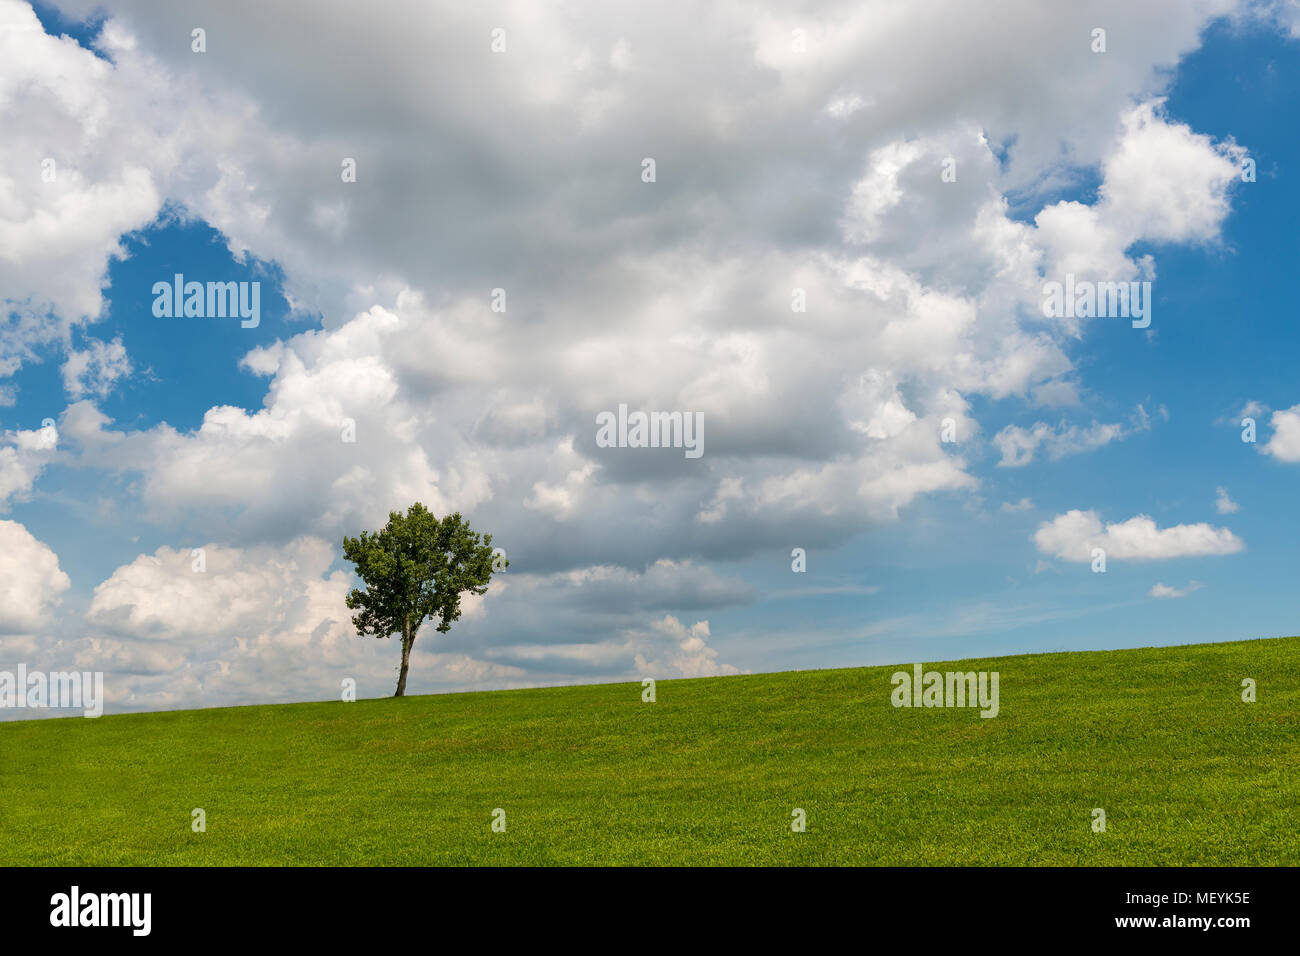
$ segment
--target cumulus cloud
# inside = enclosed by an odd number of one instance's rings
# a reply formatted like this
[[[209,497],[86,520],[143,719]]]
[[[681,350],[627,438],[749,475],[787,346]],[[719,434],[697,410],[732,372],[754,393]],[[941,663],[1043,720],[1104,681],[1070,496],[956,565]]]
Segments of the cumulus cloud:
[[[1287,409],[1273,412],[1270,421],[1273,433],[1269,441],[1260,449],[1280,461],[1289,463],[1300,461],[1300,403]]]
[[[1006,426],[992,440],[1001,453],[1000,467],[1021,467],[1032,462],[1038,450],[1042,447],[1049,459],[1056,460],[1069,455],[1084,453],[1107,444],[1123,435],[1122,425],[1096,423],[1084,428],[1062,422],[1055,427],[1039,421],[1028,429],[1012,425]]]
[[[272,17],[255,4],[153,3],[121,0],[112,5],[111,30],[133,41],[134,51],[115,51],[118,72],[147,60],[181,87],[210,84],[228,91],[248,129],[197,113],[187,134],[204,138],[221,169],[188,176],[172,188],[237,244],[284,263],[297,292],[323,292],[333,276],[418,275],[426,293],[452,285],[492,289],[506,260],[524,270],[515,286],[539,288],[570,280],[547,263],[559,261],[580,269],[656,237],[664,245],[692,236],[724,248],[729,243],[716,212],[725,209],[734,234],[819,240],[838,219],[863,156],[907,142],[953,139],[1008,144],[1005,177],[1012,189],[1040,182],[1066,162],[1082,167],[1101,162],[1111,150],[1119,117],[1135,99],[1151,101],[1209,20],[1237,6],[1225,0],[1188,5],[1167,0],[1137,7],[1116,0],[1085,10],[1026,7],[1010,22],[962,4],[927,0],[909,5],[907,17],[886,16],[877,5],[820,4],[798,12],[722,6],[697,16],[689,35],[631,1],[572,8],[489,3],[468,8],[397,1],[359,23],[344,6],[303,4],[292,17]],[[1114,175],[1125,184],[1143,173],[1166,179],[1139,218],[1168,231],[1169,203],[1212,206],[1195,191],[1206,183],[1203,163],[1145,167],[1121,155]],[[367,194],[321,195],[320,181],[293,170],[355,155]],[[935,208],[957,196],[987,199],[984,179],[964,163],[967,145],[942,150],[959,158],[958,188],[920,200]],[[638,156],[627,158],[624,143],[657,143],[660,175],[654,190],[641,189]],[[1099,58],[1086,41],[1098,18],[1126,42]],[[401,132],[396,150],[361,150],[378,124]],[[203,58],[189,52],[189,29],[202,20],[211,42]],[[489,52],[489,30],[505,25],[510,42],[504,55]],[[799,204],[769,202],[762,184],[799,194]],[[945,62],[947,82],[935,82],[920,65]],[[91,14],[98,0],[67,0],[66,9]],[[795,26],[809,38],[803,53],[790,48]],[[1151,134],[1139,113],[1130,138]],[[428,222],[456,221],[456,230],[429,230]],[[344,75],[324,65],[343,61],[357,64]],[[900,188],[914,206],[918,193],[905,180]],[[1179,196],[1174,181],[1193,172]],[[428,141],[437,149],[399,148]],[[821,175],[805,175],[814,157]]]
[[[718,5],[698,12],[689,31],[632,3],[567,6],[392,3],[361,18],[346,4],[301,4],[290,17],[255,4],[113,2],[94,53],[43,33],[25,3],[0,0],[0,124],[0,168],[31,172],[0,179],[0,281],[10,297],[0,371],[7,375],[51,343],[61,349],[68,398],[58,451],[70,464],[124,478],[124,509],[179,539],[207,540],[218,577],[186,579],[187,549],[144,555],[109,576],[91,599],[92,651],[137,674],[139,701],[252,699],[314,639],[332,667],[376,665],[347,642],[325,543],[412,502],[469,513],[509,551],[513,574],[471,632],[416,649],[467,681],[626,676],[644,664],[673,673],[720,672],[703,609],[747,601],[747,589],[707,566],[774,548],[833,546],[905,514],[923,496],[973,492],[969,450],[980,448],[975,397],[1078,405],[1075,321],[1044,322],[1038,308],[1044,275],[1151,276],[1156,262],[1127,255],[1135,241],[1211,243],[1228,215],[1239,146],[1212,141],[1162,112],[1171,71],[1229,0],[1026,7],[1008,21],[972,5],[917,0],[902,19],[879,5],[815,5],[798,13]],[[241,366],[267,383],[261,408],[212,407],[195,430],[112,422],[99,403],[133,373],[122,344],[72,332],[102,312],[103,278],[124,234],[161,216],[197,217],[222,231],[232,253],[278,262],[290,301],[325,318],[319,327],[247,353]],[[620,405],[704,414],[705,455],[595,447],[594,415]],[[1118,424],[1004,429],[994,440],[1008,466],[1113,442]],[[0,446],[0,504],[30,494],[50,455],[9,434]],[[1086,168],[1101,175],[1097,203],[1040,203]],[[1126,41],[1101,58],[1085,42],[1098,19]],[[293,693],[324,693],[335,671],[296,674]],[[212,613],[205,619],[148,591],[153,584]],[[209,52],[194,56],[187,38],[195,22],[207,29]],[[490,53],[489,29],[505,24],[509,52]],[[641,156],[656,157],[657,182],[640,181]],[[57,179],[39,181],[45,153],[57,159]],[[65,10],[89,15],[99,0],[67,0]],[[508,312],[492,311],[489,291],[507,290]],[[339,179],[343,159],[357,160],[357,183]],[[790,49],[792,27],[806,30],[808,50]]]
[[[1236,512],[1240,509],[1240,505],[1236,502],[1232,500],[1226,488],[1221,486],[1216,489],[1216,497],[1215,501],[1216,511],[1220,514],[1231,514]]]
[[[167,143],[151,179],[183,208],[224,230],[235,252],[251,251],[284,264],[290,297],[326,311],[326,327],[249,354],[244,366],[269,379],[264,409],[212,408],[196,432],[101,430],[79,463],[136,472],[146,518],[229,529],[231,544],[283,543],[303,534],[335,536],[415,497],[437,510],[482,509],[527,546],[555,537],[536,524],[579,524],[569,546],[546,548],[553,566],[643,562],[650,556],[736,556],[780,541],[800,521],[814,544],[831,544],[878,521],[893,521],[920,495],[973,489],[962,453],[939,442],[942,421],[954,418],[963,442],[977,435],[967,398],[1071,394],[1068,332],[1017,318],[1035,300],[1043,268],[1070,255],[1102,263],[1142,236],[1200,240],[1223,216],[1222,149],[1163,119],[1153,93],[1217,7],[1162,9],[1159,31],[1140,28],[1148,14],[1115,6],[1115,23],[1131,21],[1135,46],[1097,71],[1097,58],[1059,32],[1091,29],[1069,15],[1046,33],[1027,21],[1011,32],[960,6],[919,4],[908,37],[929,37],[977,80],[941,94],[921,84],[882,84],[900,24],[829,7],[809,27],[815,55],[790,58],[783,16],[713,11],[688,38],[640,16],[632,35],[613,13],[504,10],[520,42],[501,58],[447,40],[488,24],[487,14],[451,10],[436,32],[391,10],[360,27],[331,6],[304,7],[291,35],[253,9],[206,9],[211,51],[197,59],[174,31],[194,18],[183,3],[164,11],[120,2],[100,37],[112,63],[71,46],[67,68],[96,79],[146,141]],[[1100,163],[1108,189],[1095,211],[1117,237],[1093,249],[1079,232],[1009,219],[1003,190],[1036,180],[1059,161],[1064,139],[1076,164]],[[702,412],[708,425],[706,460],[691,469],[657,456],[595,450],[591,416],[625,401],[632,406]],[[1061,55],[1094,77],[1085,89],[1021,76],[1031,101],[1013,109],[982,65],[991,55],[1015,71],[1034,68],[1016,52],[1027,37],[1058,36]],[[440,150],[375,149],[358,158],[363,191],[292,172],[353,155],[378,120]],[[636,120],[643,139],[662,144],[659,180],[650,187],[616,158],[631,121],[619,105],[647,100],[679,104]],[[383,60],[349,78],[346,95],[320,66],[333,43]],[[149,125],[155,112],[124,108],[141,91],[185,101],[184,123]],[[76,352],[65,365],[73,398],[110,387],[89,356]],[[805,176],[809,162],[820,172],[800,211],[753,201]],[[1050,455],[1111,439],[1111,425],[1046,437]],[[608,520],[629,507],[649,524],[639,551]],[[711,49],[709,77],[681,69],[681,44]],[[490,118],[468,110],[457,94],[471,88],[498,98]],[[1180,180],[1151,193],[1129,210],[1133,182],[1146,175]],[[400,81],[434,69],[441,96],[417,96]],[[263,28],[243,30],[238,58],[221,42],[237,16]],[[956,16],[970,33],[951,46],[924,29],[930,21],[950,37]],[[317,43],[295,73],[299,29],[309,29]],[[485,291],[507,288],[510,312],[491,312]],[[1178,149],[1169,170],[1146,162],[1152,149]],[[526,165],[500,138],[531,143]],[[955,160],[957,182],[939,181],[940,162]],[[806,295],[807,312],[791,313],[792,288]],[[338,440],[345,421],[355,422],[357,443]],[[686,89],[715,89],[710,98],[670,96]],[[688,143],[693,178],[677,176]],[[455,220],[455,236],[428,224]]]
[[[1162,115],[1163,100],[1155,100],[1136,106],[1122,117],[1123,132],[1116,150],[1104,160],[1099,209],[1125,237],[1138,237],[1157,242],[1204,242],[1218,239],[1220,227],[1230,211],[1229,187],[1240,180],[1245,148],[1230,141],[1216,144],[1206,135],[1194,133],[1187,124],[1173,123]]]
[[[244,363],[250,370],[271,377],[265,407],[253,413],[230,405],[210,408],[198,430],[183,432],[164,424],[143,432],[117,431],[92,405],[74,404],[64,416],[64,430],[78,448],[82,465],[142,472],[147,516],[164,523],[186,517],[225,515],[236,518],[230,531],[233,542],[285,541],[307,533],[336,537],[345,529],[382,522],[390,510],[420,499],[437,513],[472,509],[490,494],[490,477],[456,428],[440,423],[429,407],[399,398],[398,373],[367,348],[366,339],[401,326],[400,316],[376,307],[333,333],[307,333],[295,340],[296,349],[282,344],[250,353]],[[427,448],[437,449],[446,467],[434,465]]]
[[[6,0],[0,3],[0,120],[6,132],[0,143],[0,206],[0,289],[0,365],[32,358],[35,347],[65,341],[71,324],[100,317],[103,285],[108,260],[122,254],[121,235],[150,224],[161,206],[158,174],[175,160],[158,130],[139,119],[126,119],[119,114],[128,103],[145,101],[157,87],[155,79],[140,70],[120,68],[80,47],[74,40],[46,35],[29,4]],[[115,29],[105,31],[104,42],[110,49],[121,34]]]
[[[1234,554],[1244,549],[1244,543],[1227,528],[1217,528],[1205,523],[1176,525],[1161,529],[1151,517],[1139,514],[1125,521],[1103,524],[1096,511],[1071,510],[1041,524],[1032,538],[1040,552],[1067,561],[1090,562],[1094,548],[1104,548],[1108,559],[1147,561],[1186,557]]]
[[[392,662],[386,642],[357,638],[344,600],[353,583],[350,574],[328,570],[334,559],[334,548],[322,539],[301,538],[282,548],[232,548],[210,543],[197,548],[161,548],[120,567],[96,587],[85,618],[91,634],[77,646],[79,659],[108,671],[105,689],[114,708],[147,709],[180,706],[208,706],[293,699],[338,699],[343,678],[357,679],[361,693],[382,694]]]
[[[913,393],[908,406],[900,374],[873,369],[836,392],[813,380],[812,342],[774,329],[786,356],[806,351],[810,363],[758,374],[761,349],[705,336],[688,305],[678,314],[684,331],[656,349],[669,313],[631,309],[628,336],[646,339],[644,367],[635,375],[605,354],[616,345],[604,335],[562,344],[553,361],[539,365],[524,358],[557,346],[520,350],[509,324],[485,319],[481,301],[434,312],[414,293],[401,295],[392,310],[375,306],[334,330],[319,330],[249,354],[244,365],[270,379],[265,407],[254,413],[226,406],[210,409],[199,429],[184,433],[164,424],[143,432],[120,431],[84,401],[69,408],[62,424],[81,465],[140,472],[143,504],[155,521],[225,514],[227,531],[239,543],[282,541],[299,534],[337,534],[381,518],[407,500],[420,499],[436,511],[485,511],[523,553],[544,551],[551,566],[645,561],[645,551],[675,557],[742,553],[783,538],[790,523],[805,515],[819,541],[833,540],[872,521],[891,520],[919,494],[973,487],[961,457],[943,450],[942,419],[952,417],[966,436],[977,432],[960,395],[948,389]],[[594,413],[627,397],[634,407],[697,410],[706,417],[705,457],[697,462],[670,450],[600,449],[595,446]],[[528,430],[499,430],[498,407],[518,415],[517,391],[557,392],[550,369],[568,366],[575,389],[563,402],[540,399],[524,418]],[[864,318],[850,300],[822,319],[823,327],[865,355],[870,345],[858,333]],[[428,377],[445,374],[435,357],[462,347],[494,356],[459,370],[461,381],[434,386]],[[877,300],[884,315],[920,307],[907,288]],[[630,511],[643,516],[643,537],[629,540],[614,517]],[[581,528],[555,547],[551,526],[577,517]],[[819,400],[840,406],[840,415],[828,423]],[[744,355],[754,368],[720,360],[729,352]],[[340,440],[346,421],[354,422],[356,442]],[[815,394],[798,403],[788,398],[805,386]],[[446,349],[415,348],[416,341],[446,342]],[[704,500],[712,520],[693,521]],[[435,412],[428,393],[436,386],[442,400]],[[497,374],[516,387],[501,396]],[[787,381],[769,384],[766,377],[779,371]]]
[[[1049,459],[1053,460],[1094,450],[1117,440],[1123,440],[1134,434],[1151,430],[1152,415],[1139,403],[1133,411],[1128,426],[1117,423],[1104,424],[1095,421],[1088,427],[1069,424],[1063,419],[1056,427],[1039,421],[1028,429],[1012,425],[1004,427],[992,440],[1001,453],[1000,467],[1021,467],[1033,461],[1039,450],[1044,451]],[[1167,422],[1169,414],[1165,405],[1160,405],[1155,414]]]
[[[96,587],[86,615],[87,636],[64,646],[77,665],[105,670],[110,709],[152,709],[336,697],[345,678],[355,679],[362,697],[391,693],[397,659],[395,642],[357,636],[344,600],[354,581],[347,572],[330,570],[335,550],[324,540],[307,536],[282,547],[234,548],[211,543],[195,548],[164,547],[121,566]],[[686,627],[664,609],[705,610],[750,602],[754,595],[744,583],[687,562],[659,560],[640,572],[605,565],[548,575],[501,573],[485,595],[464,598],[462,619],[449,634],[437,634],[430,623],[421,630],[412,655],[411,693],[487,685],[502,687],[632,678],[648,669],[660,677],[737,673],[708,645],[709,627],[705,619]]]
[[[11,500],[23,500],[32,492],[36,479],[53,459],[56,453],[58,438],[57,428],[52,421],[38,429],[7,431],[0,434],[0,512],[8,511]]]
[[[1139,239],[1157,242],[1211,243],[1219,239],[1222,225],[1230,211],[1230,188],[1239,181],[1246,149],[1232,141],[1214,143],[1210,138],[1166,118],[1163,99],[1156,98],[1134,105],[1120,116],[1121,131],[1111,152],[1102,161],[1098,203],[1088,205],[1069,200],[1044,209],[1034,220],[1047,251],[1045,272],[1058,279],[1070,273],[1081,279],[1119,281],[1154,278],[1154,262],[1149,258],[1130,260],[1125,251]]]
[[[704,677],[740,673],[735,667],[717,662],[717,652],[706,644],[710,636],[708,621],[699,621],[688,628],[673,616],[667,615],[662,620],[655,622],[650,635],[634,634],[629,637],[636,647],[635,659],[638,672],[645,676]]]
[[[61,369],[65,391],[71,399],[77,400],[87,396],[106,398],[116,382],[131,376],[132,365],[120,337],[110,342],[89,338],[85,349],[70,349],[66,360]]]
[[[34,537],[23,525],[11,520],[0,520],[0,635],[29,634],[43,630],[50,622],[52,613],[70,586],[70,578],[61,570],[57,555],[45,544]]]

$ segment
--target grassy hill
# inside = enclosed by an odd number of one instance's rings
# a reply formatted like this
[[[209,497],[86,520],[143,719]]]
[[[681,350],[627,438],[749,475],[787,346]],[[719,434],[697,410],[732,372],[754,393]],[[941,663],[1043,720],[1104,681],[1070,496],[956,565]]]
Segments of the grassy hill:
[[[1022,656],[927,665],[929,669],[1000,672],[1000,714],[983,720],[976,709],[903,709],[890,704],[892,666],[658,682],[656,703],[642,703],[639,683],[593,686],[0,723],[0,864],[653,864],[1211,864],[1300,864],[1300,637],[1167,648]],[[1242,703],[1241,680],[1257,680],[1258,702]],[[191,809],[206,810],[207,833],[191,832]],[[807,832],[791,832],[793,808],[807,811]],[[1107,832],[1092,832],[1092,810],[1105,809]],[[490,829],[494,808],[506,810],[506,832]]]

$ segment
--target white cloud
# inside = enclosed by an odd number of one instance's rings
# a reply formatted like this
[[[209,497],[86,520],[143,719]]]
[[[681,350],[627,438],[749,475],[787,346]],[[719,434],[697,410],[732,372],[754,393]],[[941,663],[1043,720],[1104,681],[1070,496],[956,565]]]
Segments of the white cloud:
[[[193,549],[164,547],[121,566],[96,587],[86,617],[89,633],[64,647],[78,665],[105,669],[110,709],[156,709],[336,697],[344,677],[356,679],[361,696],[383,696],[392,693],[397,659],[396,642],[357,637],[344,599],[355,582],[347,571],[329,571],[336,551],[329,542],[308,536],[281,547],[233,548],[211,543],[202,546],[202,571],[197,571]],[[486,596],[465,596],[461,619],[448,634],[438,634],[430,622],[421,630],[413,652],[408,692],[628,679],[650,668],[660,677],[737,673],[710,646],[707,620],[686,627],[664,609],[700,610],[750,602],[754,595],[742,581],[721,577],[707,567],[664,559],[639,572],[606,565],[541,576],[509,569],[495,576]]]
[[[344,600],[354,581],[345,571],[328,571],[336,552],[330,542],[304,537],[282,548],[231,548],[209,543],[202,547],[202,571],[196,570],[194,549],[164,547],[122,566],[96,587],[85,619],[92,633],[78,645],[79,659],[103,667],[114,708],[149,709],[300,699],[338,699],[343,678],[356,679],[361,696],[391,694],[396,653],[394,642],[357,636]],[[432,625],[422,629],[411,687],[454,686],[461,680],[508,679],[516,673],[460,653],[445,655],[432,649],[436,636]],[[481,613],[481,599],[466,600],[463,621]]]
[[[1295,0],[1266,0],[1258,6],[1257,15],[1266,18],[1270,17],[1293,38],[1300,38],[1300,4]]]
[[[1148,593],[1150,597],[1163,599],[1172,598],[1182,598],[1206,586],[1202,582],[1190,581],[1185,587],[1178,588],[1160,583],[1155,584]]]
[[[143,432],[112,431],[104,417],[80,404],[71,407],[64,428],[81,450],[82,464],[143,472],[142,495],[151,519],[164,523],[185,515],[236,515],[227,533],[235,541],[287,540],[303,534],[337,535],[341,530],[383,521],[389,511],[419,499],[437,513],[472,509],[490,495],[490,478],[457,428],[441,424],[427,404],[401,398],[397,371],[374,353],[376,337],[401,327],[401,318],[376,307],[331,333],[312,331],[284,344],[253,351],[244,364],[253,371],[271,376],[265,407],[253,413],[227,405],[210,408],[198,430],[183,433],[164,424]],[[437,449],[444,466],[435,465],[425,448]]]
[[[551,470],[558,469],[564,473],[559,481],[553,484],[541,479],[533,483],[531,495],[523,500],[523,507],[544,513],[557,520],[564,520],[573,515],[580,505],[592,477],[599,468],[595,463],[583,460],[574,450],[574,438],[570,436],[562,440],[552,457]]]
[[[1217,6],[1136,11],[1117,3],[1108,14],[1131,42],[1105,64],[1066,34],[1091,29],[1075,14],[1030,10],[1012,30],[960,5],[921,3],[902,21],[828,7],[808,24],[816,56],[790,58],[784,17],[714,10],[689,37],[646,17],[632,36],[616,11],[512,10],[516,33],[530,38],[507,59],[471,54],[457,37],[481,34],[478,15],[449,7],[437,30],[392,10],[361,25],[328,6],[303,6],[291,32],[274,22],[243,38],[239,62],[188,52],[188,14],[124,1],[104,30],[113,65],[71,45],[63,52],[106,128],[154,148],[121,151],[148,160],[155,191],[226,232],[233,249],[282,263],[291,299],[326,312],[326,328],[249,354],[245,366],[270,380],[263,410],[211,409],[199,430],[97,431],[80,450],[82,464],[137,472],[147,518],[221,528],[237,544],[339,533],[417,497],[437,510],[490,508],[510,538],[545,537],[526,528],[540,519],[577,525],[591,561],[643,562],[649,554],[736,554],[782,537],[793,520],[826,543],[897,515],[919,495],[974,488],[963,457],[938,441],[940,420],[956,417],[963,442],[979,432],[966,412],[969,394],[1073,399],[1068,330],[1018,318],[1036,304],[1044,264],[1078,258],[1089,269],[1132,269],[1123,248],[1142,235],[1203,240],[1224,212],[1223,149],[1161,118],[1155,94]],[[709,427],[706,460],[690,471],[590,447],[591,414],[618,404],[703,411]],[[1075,164],[1100,163],[1108,187],[1098,210],[1062,208],[1034,226],[1009,218],[1003,190],[1036,181],[1060,164],[1062,143]],[[360,156],[360,190],[299,175],[326,156],[353,156],[379,122],[440,150],[388,148]],[[648,100],[677,106],[635,121],[641,135],[665,144],[654,191],[617,164],[632,121],[620,105]],[[949,64],[967,63],[976,82],[940,92],[897,50],[900,37],[924,37]],[[608,533],[611,513],[625,508],[653,519],[642,551]],[[1051,455],[1110,440],[1112,425],[1044,437]],[[66,364],[73,397],[107,390],[78,352]],[[759,198],[807,181],[810,167],[819,183],[796,212]],[[321,67],[334,48],[359,64],[346,84]],[[1095,244],[1055,217],[1098,216]],[[497,97],[491,118],[465,108],[461,95]],[[489,312],[485,289],[508,288],[511,312]],[[229,35],[231,11],[210,10],[209,36]],[[791,327],[791,288],[805,289],[810,306]],[[1054,57],[1023,58],[1025,42],[1060,44]],[[1176,179],[1145,196],[1130,196],[1140,177]],[[689,142],[693,179],[671,175]],[[1058,82],[1068,63],[1091,78],[1088,84]],[[939,181],[940,162],[956,159],[957,183]],[[344,419],[356,421],[357,444],[338,441]],[[1152,148],[1176,150],[1166,169],[1150,161]],[[688,536],[669,532],[699,515],[705,520]],[[1014,140],[1005,170],[993,145]],[[853,146],[828,152],[828,134]],[[844,100],[833,125],[823,108]],[[138,108],[139,96],[173,105]],[[455,237],[429,222],[456,222]],[[992,57],[1012,74],[983,69]]]
[[[1162,116],[1163,100],[1143,103],[1122,116],[1124,132],[1115,151],[1104,162],[1099,204],[1103,214],[1124,236],[1141,237],[1149,241],[1203,242],[1217,239],[1221,225],[1230,211],[1228,188],[1240,181],[1245,149],[1231,142],[1214,144],[1208,136],[1195,133],[1185,124],[1171,123]]]
[[[630,635],[629,639],[635,648],[636,671],[645,676],[658,678],[677,677],[707,677],[740,673],[734,666],[718,663],[716,650],[708,646],[710,631],[708,621],[698,621],[688,628],[675,617],[668,615],[654,623],[649,631]]]
[[[0,635],[24,634],[40,631],[50,623],[52,613],[70,586],[70,579],[60,568],[57,555],[46,545],[34,537],[22,524],[9,520],[0,520]]]
[[[1152,417],[1141,403],[1134,408],[1128,427],[1117,423],[1104,424],[1095,421],[1088,427],[1067,424],[1063,419],[1056,427],[1043,422],[1037,422],[1028,429],[1012,425],[1004,427],[992,440],[1001,453],[1000,467],[1022,467],[1032,462],[1041,448],[1051,460],[1095,450],[1117,440],[1123,440],[1134,434],[1150,430]],[[1168,409],[1162,404],[1157,410],[1157,414],[1163,421],[1169,421]]]
[[[1216,511],[1220,514],[1230,514],[1235,513],[1240,509],[1240,505],[1231,499],[1226,488],[1221,486],[1216,489],[1216,497],[1215,501]]]
[[[0,3],[0,124],[5,130],[0,147],[0,273],[0,318],[12,310],[3,358],[30,359],[32,347],[66,339],[68,323],[99,317],[102,304],[101,288],[109,259],[122,254],[121,235],[152,222],[162,203],[158,175],[175,160],[161,138],[140,116],[123,116],[120,111],[131,101],[149,97],[155,88],[151,76],[134,68],[122,69],[80,47],[74,40],[46,35],[29,5],[8,0]]]
[[[1234,554],[1245,548],[1243,542],[1227,528],[1217,528],[1205,523],[1178,525],[1160,529],[1149,515],[1137,515],[1125,521],[1108,523],[1104,527],[1096,511],[1071,510],[1041,524],[1032,538],[1040,552],[1068,561],[1091,562],[1093,548],[1104,548],[1108,559],[1146,561],[1185,557]]]
[[[1273,411],[1270,422],[1273,432],[1270,439],[1261,450],[1279,460],[1288,463],[1300,461],[1300,403],[1288,409]]]
[[[1043,447],[1049,459],[1056,460],[1066,456],[1094,450],[1124,436],[1124,428],[1118,424],[1105,424],[1094,422],[1091,426],[1084,428],[1062,422],[1054,427],[1039,421],[1028,429],[1012,425],[1006,426],[993,439],[1001,454],[1000,467],[1022,467],[1033,461],[1037,451]]]
[[[1080,331],[1072,322],[1044,323],[1038,310],[1043,274],[1068,267],[1083,275],[1152,275],[1155,260],[1128,258],[1134,241],[1214,242],[1229,208],[1229,170],[1240,152],[1163,118],[1159,101],[1177,64],[1229,2],[1028,6],[1010,21],[965,3],[809,7],[798,16],[719,4],[701,12],[689,32],[632,4],[485,7],[396,3],[359,18],[346,5],[304,4],[251,30],[238,7],[205,6],[211,53],[189,53],[192,6],[118,0],[98,42],[113,62],[40,32],[26,4],[0,0],[0,126],[18,132],[1,143],[0,278],[16,309],[4,376],[50,342],[61,348],[71,405],[61,418],[70,463],[126,476],[130,508],[177,539],[211,540],[227,582],[261,573],[232,592],[184,578],[186,549],[139,557],[105,581],[92,599],[93,653],[143,674],[130,690],[151,705],[267,694],[307,641],[361,669],[336,608],[343,586],[319,543],[379,522],[416,498],[438,511],[461,509],[498,534],[516,572],[479,628],[485,647],[416,645],[457,679],[510,681],[628,673],[637,659],[674,673],[717,671],[705,619],[688,628],[670,613],[744,590],[710,576],[707,564],[769,548],[834,546],[875,523],[897,520],[920,496],[974,490],[965,449],[978,446],[973,396],[1070,406],[1082,400],[1071,354]],[[124,232],[150,223],[167,202],[223,231],[232,250],[280,263],[290,300],[325,317],[322,327],[248,353],[243,368],[267,380],[262,408],[212,407],[196,430],[115,426],[93,403],[127,380],[131,362],[115,341],[74,348],[71,325],[100,314],[103,278]],[[704,413],[707,451],[700,461],[595,448],[593,414],[620,404]],[[1007,465],[1106,444],[1121,425],[1035,426],[995,437]],[[28,495],[52,455],[8,436],[0,446],[0,504]],[[1090,166],[1101,172],[1101,200],[1010,213],[1008,194],[1027,205]],[[506,632],[529,623],[532,598],[585,635],[565,650]],[[659,160],[659,182],[644,185],[627,143],[643,143]],[[1098,18],[1126,42],[1098,58],[1085,41]],[[661,597],[620,616],[601,602],[640,589]],[[485,38],[502,17],[510,23],[511,53],[492,57]],[[299,692],[328,695],[328,670],[294,676]],[[60,179],[39,184],[40,158],[57,152]],[[486,297],[497,286],[509,290],[509,313],[492,313]],[[342,157],[358,158],[358,184],[337,181]],[[807,28],[810,50],[790,50],[791,26]],[[67,0],[64,10],[90,14],[98,0]],[[957,423],[956,445],[939,440],[946,418]],[[805,290],[808,311],[791,312],[793,288]],[[939,180],[945,158],[956,160],[957,182]],[[180,594],[209,617],[167,603]]]
[[[1201,243],[1216,242],[1230,209],[1229,190],[1239,180],[1245,149],[1230,141],[1217,144],[1183,124],[1171,122],[1164,115],[1164,100],[1157,98],[1134,105],[1120,116],[1120,133],[1102,164],[1098,203],[1089,206],[1070,200],[1045,209],[1034,220],[1046,249],[1045,274],[1056,279],[1071,272],[1081,279],[1123,281],[1155,278],[1152,259],[1130,260],[1125,251],[1138,240]]]
[[[53,459],[56,453],[58,438],[57,428],[51,424],[38,429],[9,431],[0,434],[0,512],[7,511],[11,500],[23,500],[31,494],[37,477]]]
[[[88,396],[103,398],[108,395],[117,381],[129,377],[132,371],[132,364],[119,336],[109,343],[89,337],[86,350],[69,349],[65,363],[61,368],[65,391],[71,399],[78,400]]]

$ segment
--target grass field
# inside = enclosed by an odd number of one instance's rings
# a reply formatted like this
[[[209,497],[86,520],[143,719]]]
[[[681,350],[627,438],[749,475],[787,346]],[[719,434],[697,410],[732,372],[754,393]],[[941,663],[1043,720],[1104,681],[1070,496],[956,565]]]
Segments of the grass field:
[[[890,704],[892,666],[658,682],[656,703],[642,703],[640,683],[609,685],[0,723],[0,865],[430,864],[929,864],[1243,865],[1300,863],[1300,637],[1168,648],[1008,657],[929,665],[929,669],[1000,672],[1000,714],[983,720],[976,709],[903,709]],[[1258,702],[1243,703],[1240,684],[1246,676],[1258,681]],[[191,810],[206,810],[207,832],[191,832]],[[1107,832],[1092,832],[1092,810],[1105,809]],[[807,832],[790,828],[795,807],[806,810]],[[506,832],[490,829],[494,808],[506,810]]]

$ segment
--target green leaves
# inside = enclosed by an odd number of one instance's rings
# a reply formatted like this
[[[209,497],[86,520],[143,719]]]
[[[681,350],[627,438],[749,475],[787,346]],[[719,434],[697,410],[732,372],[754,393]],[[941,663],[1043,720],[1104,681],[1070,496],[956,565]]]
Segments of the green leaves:
[[[492,536],[474,533],[459,511],[440,520],[417,501],[405,513],[391,512],[385,528],[343,539],[344,556],[353,564],[366,589],[354,589],[347,598],[348,608],[361,611],[352,620],[360,635],[384,638],[399,632],[405,641],[412,641],[424,620],[437,618],[439,632],[447,632],[461,614],[461,597],[463,593],[485,594],[493,569]]]

